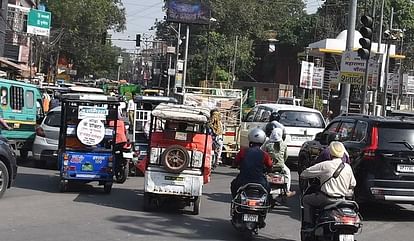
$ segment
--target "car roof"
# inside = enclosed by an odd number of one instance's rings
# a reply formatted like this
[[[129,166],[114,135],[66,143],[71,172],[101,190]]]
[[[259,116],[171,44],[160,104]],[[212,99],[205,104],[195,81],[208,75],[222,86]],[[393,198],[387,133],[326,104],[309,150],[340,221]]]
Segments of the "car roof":
[[[358,114],[347,114],[349,115],[344,115],[338,116],[333,119],[344,120],[359,120],[368,122],[385,123],[400,123],[402,122],[407,123],[414,124],[414,119],[413,117],[401,116],[394,116],[388,117],[378,116],[374,116]]]
[[[260,104],[256,106],[263,106],[271,109],[275,111],[291,110],[294,111],[303,111],[317,113],[321,113],[318,110],[306,107],[300,106],[291,105],[285,104]]]

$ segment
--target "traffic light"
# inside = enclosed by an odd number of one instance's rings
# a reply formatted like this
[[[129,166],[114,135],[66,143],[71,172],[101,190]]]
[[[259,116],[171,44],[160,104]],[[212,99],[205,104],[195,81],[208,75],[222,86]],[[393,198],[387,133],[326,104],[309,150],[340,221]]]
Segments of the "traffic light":
[[[140,47],[141,37],[141,35],[140,34],[136,34],[136,47]]]
[[[369,59],[370,55],[372,39],[373,31],[372,32],[373,21],[372,17],[365,15],[363,15],[360,20],[363,25],[360,29],[360,32],[362,36],[363,37],[359,39],[359,42],[362,48],[358,48],[358,56],[362,58],[363,59]]]

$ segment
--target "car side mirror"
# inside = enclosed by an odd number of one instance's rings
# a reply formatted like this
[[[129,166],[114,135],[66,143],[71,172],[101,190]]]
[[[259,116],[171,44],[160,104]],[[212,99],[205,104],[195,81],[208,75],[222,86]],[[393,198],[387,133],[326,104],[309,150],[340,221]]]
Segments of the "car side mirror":
[[[323,137],[323,133],[321,132],[320,132],[316,134],[315,139],[317,141],[321,141],[322,137]]]

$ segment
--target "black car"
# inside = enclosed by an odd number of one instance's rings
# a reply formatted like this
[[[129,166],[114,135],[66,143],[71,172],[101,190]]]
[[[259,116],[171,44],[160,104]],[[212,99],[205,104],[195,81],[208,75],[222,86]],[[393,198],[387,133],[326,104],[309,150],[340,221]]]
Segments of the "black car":
[[[4,194],[6,190],[6,189],[10,188],[17,175],[17,169],[16,158],[14,153],[9,144],[6,138],[0,136],[0,199]]]
[[[321,150],[327,146],[327,137],[333,134],[338,135],[349,153],[353,170],[357,181],[357,185],[355,189],[355,197],[358,202],[373,201],[389,201],[397,203],[409,203],[414,204],[414,120],[407,118],[363,116],[364,115],[350,115],[336,117],[325,129],[322,133],[317,134],[315,140],[309,141],[303,144],[299,156],[298,170],[299,174],[318,156]]]

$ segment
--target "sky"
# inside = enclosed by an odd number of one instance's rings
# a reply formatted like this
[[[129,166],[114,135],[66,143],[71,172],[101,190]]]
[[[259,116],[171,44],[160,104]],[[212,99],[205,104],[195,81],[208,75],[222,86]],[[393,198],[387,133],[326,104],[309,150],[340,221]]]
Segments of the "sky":
[[[161,19],[165,16],[165,12],[162,10],[163,4],[163,0],[122,0],[123,4],[126,9],[126,30],[121,33],[112,33],[112,39],[126,39],[135,40],[136,34],[140,34],[144,37],[149,37],[154,36],[154,31],[148,30],[153,26],[156,19]],[[135,50],[135,41],[112,40],[113,44],[126,49],[129,53]],[[306,11],[309,13],[314,13],[318,7],[320,7],[324,1],[322,0],[304,0],[307,5]]]

